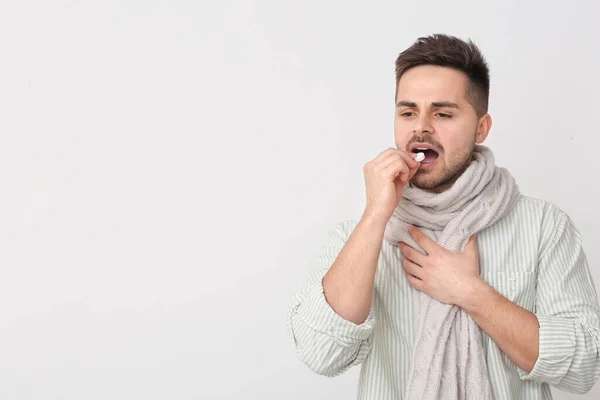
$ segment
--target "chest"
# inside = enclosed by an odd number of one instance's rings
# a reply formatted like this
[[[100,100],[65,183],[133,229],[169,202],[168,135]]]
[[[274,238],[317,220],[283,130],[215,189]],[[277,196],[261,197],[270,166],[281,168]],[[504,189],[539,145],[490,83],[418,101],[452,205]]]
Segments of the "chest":
[[[480,277],[506,298],[518,305],[534,313],[535,304],[536,284],[538,268],[539,236],[536,232],[525,229],[519,224],[507,224],[499,223],[483,231],[478,234],[478,245],[480,272]],[[412,304],[414,289],[410,287],[401,264],[402,257],[398,247],[387,244],[383,247],[376,276],[375,291],[380,307],[397,307],[400,301],[405,305]],[[405,308],[409,313],[411,308]]]

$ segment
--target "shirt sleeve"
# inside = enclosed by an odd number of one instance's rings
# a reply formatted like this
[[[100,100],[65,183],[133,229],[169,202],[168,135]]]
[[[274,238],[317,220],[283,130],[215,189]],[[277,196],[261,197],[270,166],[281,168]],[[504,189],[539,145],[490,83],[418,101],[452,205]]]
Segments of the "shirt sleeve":
[[[546,243],[541,242],[535,313],[539,322],[539,356],[530,374],[519,368],[520,378],[544,382],[568,392],[582,394],[588,392],[596,382],[600,374],[600,360],[599,356],[600,340],[600,311],[596,290],[582,245],[581,236],[571,220],[566,214],[557,212],[541,229],[549,233]]]
[[[328,234],[327,240],[314,258],[311,264],[311,271],[308,278],[299,291],[294,294],[288,308],[287,315],[287,323],[298,356],[310,369],[319,374],[332,377],[341,374],[353,366],[360,364],[367,356],[372,346],[371,337],[375,322],[372,308],[367,318],[362,324],[358,325],[341,317],[331,308],[324,295],[322,280],[342,249],[356,224],[352,221],[346,221],[337,225]]]

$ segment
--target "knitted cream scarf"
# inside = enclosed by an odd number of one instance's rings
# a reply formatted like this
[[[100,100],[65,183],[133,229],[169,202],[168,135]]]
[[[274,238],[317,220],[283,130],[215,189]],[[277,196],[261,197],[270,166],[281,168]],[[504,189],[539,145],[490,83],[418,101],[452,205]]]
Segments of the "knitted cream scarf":
[[[470,237],[498,221],[509,212],[519,196],[519,190],[511,174],[505,169],[496,167],[491,149],[477,144],[471,163],[450,189],[438,194],[429,193],[408,185],[404,189],[403,198],[386,227],[385,239],[395,245],[402,241],[423,252],[407,231],[408,224],[415,225],[429,237],[445,248],[452,251],[462,251]],[[421,292],[414,290],[419,309],[415,316],[418,325],[415,345],[413,349],[412,366],[406,390],[406,400],[461,400],[465,399],[484,400],[491,396],[481,332],[478,326],[465,311],[456,306],[441,303]]]

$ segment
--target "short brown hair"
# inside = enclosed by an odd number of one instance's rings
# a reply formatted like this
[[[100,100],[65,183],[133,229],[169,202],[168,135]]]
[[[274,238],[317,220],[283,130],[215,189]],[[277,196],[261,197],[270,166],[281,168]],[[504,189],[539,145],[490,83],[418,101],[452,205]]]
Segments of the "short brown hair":
[[[453,36],[442,34],[433,34],[433,35],[419,38],[408,48],[399,55],[395,62],[396,84],[396,98],[399,80],[405,72],[411,68],[423,65],[433,65],[452,68],[462,72],[468,77],[470,84],[466,94],[467,99],[474,108],[478,116],[486,114],[488,110],[489,92],[490,83],[488,66],[484,57],[478,48],[471,40],[467,42]]]

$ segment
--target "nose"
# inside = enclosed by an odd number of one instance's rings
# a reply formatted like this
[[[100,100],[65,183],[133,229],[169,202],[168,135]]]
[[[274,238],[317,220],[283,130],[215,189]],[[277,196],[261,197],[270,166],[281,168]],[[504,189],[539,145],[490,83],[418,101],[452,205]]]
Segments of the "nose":
[[[435,132],[433,132],[433,127],[431,123],[431,119],[429,117],[426,113],[422,113],[415,121],[415,124],[413,128],[413,133],[420,136],[423,134],[427,133],[431,134]]]

